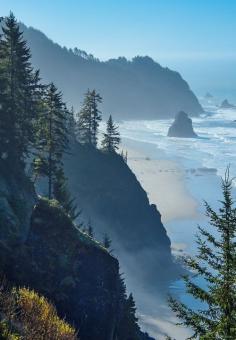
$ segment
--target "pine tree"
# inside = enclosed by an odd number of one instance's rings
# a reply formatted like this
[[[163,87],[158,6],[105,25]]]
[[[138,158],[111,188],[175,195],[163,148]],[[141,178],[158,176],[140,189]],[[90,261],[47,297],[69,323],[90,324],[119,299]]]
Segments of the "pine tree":
[[[59,182],[58,176],[63,174],[63,164],[62,159],[63,155],[68,149],[68,112],[65,105],[62,100],[62,95],[57,89],[54,84],[50,84],[45,92],[44,107],[39,117],[37,127],[37,156],[34,160],[34,170],[37,176],[46,176],[48,179],[48,198],[51,199],[52,197],[54,183]],[[63,178],[60,179],[63,183]]]
[[[78,121],[77,125],[78,139],[80,143],[94,146],[97,147],[97,138],[99,122],[101,121],[101,113],[98,108],[98,104],[102,102],[101,96],[94,90],[92,91],[88,90],[85,96],[83,104],[81,110],[78,115]]]
[[[132,294],[131,293],[127,299],[126,292],[126,288],[122,282],[121,283],[121,294],[122,300],[121,317],[119,321],[118,328],[117,336],[119,340],[141,340],[142,337],[139,325],[138,324],[138,319],[136,316],[136,308],[134,299]]]
[[[105,249],[109,250],[111,246],[111,240],[105,232],[103,240],[103,244],[104,248],[107,248]]]
[[[75,118],[74,109],[72,106],[71,110],[68,111],[67,128],[69,134],[69,138],[71,142],[74,142],[76,139],[76,123]]]
[[[19,164],[24,164],[24,159],[28,154],[34,142],[34,136],[33,121],[36,115],[38,100],[37,90],[39,86],[39,81],[38,72],[34,72],[30,62],[30,51],[20,31],[19,26],[12,12],[9,17],[4,20],[2,28],[2,33],[0,44],[0,104],[0,160],[7,162],[12,166]]]
[[[89,220],[88,225],[88,235],[92,238],[94,238],[94,232],[91,222],[90,218]]]
[[[114,152],[119,148],[120,140],[120,135],[118,131],[118,128],[113,122],[112,116],[110,115],[108,120],[107,122],[106,133],[103,134],[102,147],[103,150],[110,153],[113,152]]]
[[[102,101],[102,97],[94,90],[92,90],[90,94],[91,98],[91,108],[92,106],[91,115],[92,120],[91,125],[92,141],[92,145],[96,147],[97,145],[97,138],[99,123],[102,119],[101,116],[101,112],[98,108],[98,103],[99,105]]]
[[[138,323],[138,318],[136,316],[136,307],[134,299],[132,293],[131,293],[127,299],[126,304],[126,308],[128,320],[131,324],[136,325],[138,326],[137,321]]]
[[[204,288],[196,283],[187,275],[183,276],[187,292],[196,299],[204,303],[207,306],[198,310],[194,310],[182,303],[171,297],[170,300],[170,305],[172,309],[176,314],[178,318],[182,320],[182,324],[193,329],[194,334],[192,338],[224,340],[231,340],[236,339],[236,244],[235,240],[236,234],[236,210],[232,196],[232,181],[229,177],[229,169],[227,169],[225,178],[222,182],[223,199],[218,214],[206,202],[206,215],[210,221],[210,225],[218,232],[216,237],[206,229],[199,227],[199,235],[197,236],[198,252],[196,258],[186,257],[185,262],[188,268],[204,279],[207,284],[207,288]]]
[[[78,211],[77,206],[75,203],[75,199],[71,197],[71,195],[68,189],[67,179],[64,174],[63,168],[59,168],[57,172],[55,173],[55,177],[53,183],[53,195],[55,199],[59,202],[73,222],[80,214]]]

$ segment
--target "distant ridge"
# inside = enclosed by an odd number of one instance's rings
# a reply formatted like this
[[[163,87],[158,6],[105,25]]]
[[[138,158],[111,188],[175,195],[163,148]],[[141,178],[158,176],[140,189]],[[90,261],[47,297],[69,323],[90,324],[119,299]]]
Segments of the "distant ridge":
[[[99,60],[88,54],[84,51],[77,49],[71,50],[61,46],[48,39],[46,35],[35,29],[21,24],[21,28],[24,32],[24,36],[28,43],[32,53],[32,61],[34,66],[40,69],[42,78],[46,82],[54,81],[63,93],[66,100],[77,110],[79,108],[83,95],[88,88],[96,88],[104,98],[103,109],[105,118],[112,113],[115,119],[146,119],[169,118],[174,116],[178,111],[183,110],[194,116],[204,111],[203,110],[196,97],[185,80],[183,80],[180,74],[162,66],[154,61],[149,57],[141,57],[137,56],[130,61],[123,57],[116,59],[111,59],[105,62]]]

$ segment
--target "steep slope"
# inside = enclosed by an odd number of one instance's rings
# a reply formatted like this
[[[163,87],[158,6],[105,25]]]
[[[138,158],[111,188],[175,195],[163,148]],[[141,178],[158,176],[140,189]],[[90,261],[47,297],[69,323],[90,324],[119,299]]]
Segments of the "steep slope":
[[[37,196],[35,192],[34,187],[22,172],[17,170],[14,174],[14,169],[9,170],[4,167],[3,162],[0,162],[0,241],[2,246],[6,247],[10,244],[21,242],[26,239],[30,226],[31,213],[37,201]]]
[[[48,297],[56,306],[60,315],[66,318],[80,330],[80,339],[112,339],[117,322],[118,296],[119,298],[118,287],[119,270],[118,261],[97,243],[81,232],[75,229],[70,220],[64,213],[57,203],[41,200],[33,207],[32,202],[36,203],[33,187],[29,180],[22,174],[14,180],[12,176],[0,174],[1,183],[6,183],[4,192],[0,193],[0,203],[7,201],[9,205],[5,204],[5,213],[1,212],[0,228],[1,232],[0,253],[1,258],[0,265],[0,272],[16,286],[27,286]],[[18,192],[21,192],[21,205],[16,209],[12,210],[10,203],[13,197],[18,201]],[[21,221],[21,216],[26,212],[27,218]]]
[[[4,172],[1,167],[0,180],[1,186],[0,201],[0,274],[5,276],[9,282],[16,286],[25,286],[35,290],[46,297],[55,304],[60,316],[68,321],[78,329],[80,340],[92,340],[96,339],[105,340],[127,340],[116,336],[119,329],[123,314],[122,307],[121,283],[119,273],[119,264],[117,259],[110,255],[108,251],[86,234],[76,229],[69,218],[56,201],[49,201],[45,199],[37,199],[32,182],[18,169],[18,173]],[[152,340],[148,335],[141,332],[138,325],[136,330],[137,340]]]
[[[105,117],[112,113],[115,119],[154,119],[171,117],[181,110],[187,111],[190,115],[197,115],[203,111],[201,106],[186,81],[183,80],[179,73],[170,70],[161,66],[148,57],[136,57],[131,61],[121,58],[111,60],[103,62],[77,50],[76,53],[61,47],[50,40],[41,32],[32,28],[28,28],[22,24],[21,27],[24,32],[24,36],[28,43],[32,53],[32,59],[33,65],[41,70],[41,75],[44,81],[49,82],[54,81],[63,93],[66,100],[77,109],[81,103],[83,95],[88,88],[96,88],[104,98],[103,109]]]
[[[82,211],[82,220],[86,222],[90,220],[94,228],[97,237],[101,238],[104,233],[108,234],[112,240],[112,246],[120,261],[122,270],[130,277],[134,278],[137,285],[147,284],[148,288],[161,286],[162,282],[166,285],[166,281],[174,274],[174,268],[171,256],[170,245],[170,241],[162,224],[160,214],[154,205],[150,205],[146,192],[142,188],[135,176],[120,156],[116,154],[105,154],[98,150],[80,145],[76,142],[66,160],[66,173],[69,179],[70,189],[77,201],[79,207]]]

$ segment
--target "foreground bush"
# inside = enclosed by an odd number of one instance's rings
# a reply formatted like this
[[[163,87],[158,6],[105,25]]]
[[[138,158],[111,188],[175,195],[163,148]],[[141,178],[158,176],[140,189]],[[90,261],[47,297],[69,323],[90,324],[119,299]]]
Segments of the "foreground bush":
[[[77,339],[76,330],[63,320],[58,317],[55,307],[47,301],[45,297],[41,296],[34,291],[25,288],[15,289],[8,291],[2,288],[0,294],[1,319],[0,328],[0,333],[1,331],[0,339],[7,339],[16,340],[20,339],[29,340],[73,340]]]

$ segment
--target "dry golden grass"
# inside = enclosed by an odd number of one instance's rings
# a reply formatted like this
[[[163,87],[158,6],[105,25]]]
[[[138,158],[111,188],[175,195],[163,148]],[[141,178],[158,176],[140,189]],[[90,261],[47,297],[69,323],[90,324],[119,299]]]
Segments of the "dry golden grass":
[[[7,336],[3,339],[46,340],[74,340],[78,339],[75,329],[64,320],[60,319],[54,306],[44,297],[32,290],[25,288],[14,289],[10,290],[0,289],[0,303],[1,317],[2,319],[1,324]]]

